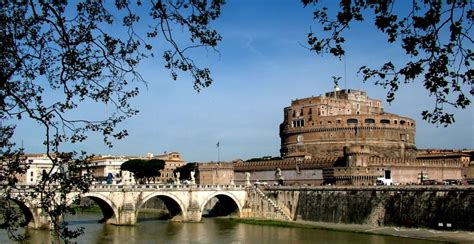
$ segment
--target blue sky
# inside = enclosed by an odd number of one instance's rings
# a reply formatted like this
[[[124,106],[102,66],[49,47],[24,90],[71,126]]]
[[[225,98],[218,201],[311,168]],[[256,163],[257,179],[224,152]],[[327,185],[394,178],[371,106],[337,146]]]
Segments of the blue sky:
[[[370,97],[384,101],[385,111],[413,118],[417,121],[416,143],[418,148],[474,148],[474,112],[472,107],[456,112],[456,123],[447,128],[434,126],[422,120],[420,114],[423,109],[431,109],[435,104],[420,84],[411,84],[401,87],[394,102],[390,105],[385,102],[385,90],[370,83],[362,83],[362,76],[357,76],[358,68],[363,65],[377,66],[389,59],[399,63],[407,60],[398,46],[388,46],[384,35],[374,29],[359,25],[354,26],[346,35],[348,43],[345,47],[347,52],[345,73],[343,62],[329,55],[319,56],[302,47],[306,42],[306,36],[310,29],[317,30],[317,24],[312,21],[311,8],[304,10],[299,1],[230,1],[224,6],[221,17],[213,24],[224,38],[218,47],[220,56],[210,50],[197,52],[196,61],[203,66],[208,66],[212,71],[214,84],[198,93],[193,90],[191,78],[182,74],[177,81],[172,81],[168,71],[164,69],[160,53],[154,59],[143,62],[139,68],[149,87],[142,86],[141,94],[131,102],[140,111],[138,115],[128,120],[121,126],[129,131],[130,136],[121,141],[117,141],[112,149],[108,149],[99,137],[92,136],[87,143],[64,149],[79,149],[98,154],[143,155],[149,152],[157,154],[166,151],[179,151],[186,161],[217,161],[216,143],[220,141],[221,160],[245,159],[267,155],[278,156],[280,147],[279,126],[283,119],[283,108],[290,105],[292,99],[319,95],[331,90],[333,85],[331,75],[345,77],[345,88],[366,90]],[[41,152],[41,133],[35,125],[20,121],[16,137],[17,142],[22,141],[29,152]],[[87,113],[100,113],[110,112],[106,108],[90,106]]]

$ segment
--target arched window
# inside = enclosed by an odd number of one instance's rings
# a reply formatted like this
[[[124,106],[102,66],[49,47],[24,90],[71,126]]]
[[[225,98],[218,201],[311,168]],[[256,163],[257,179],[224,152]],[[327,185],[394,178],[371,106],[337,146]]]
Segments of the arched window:
[[[385,124],[390,124],[390,120],[388,119],[382,119],[381,118],[380,123]]]
[[[404,120],[400,120],[400,125],[404,125],[406,122]]]
[[[366,118],[364,121],[364,123],[375,123],[375,120],[371,118]]]
[[[349,118],[351,119],[347,119],[347,122],[348,124],[353,123],[357,124],[358,122],[358,120],[354,118]]]

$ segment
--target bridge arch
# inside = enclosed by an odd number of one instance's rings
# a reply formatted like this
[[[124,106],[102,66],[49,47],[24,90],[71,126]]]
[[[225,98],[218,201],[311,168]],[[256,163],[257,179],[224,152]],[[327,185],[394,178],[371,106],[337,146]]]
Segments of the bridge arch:
[[[181,200],[179,198],[172,194],[164,192],[158,192],[160,193],[155,193],[151,194],[146,197],[140,202],[138,203],[137,208],[138,209],[139,209],[149,200],[155,197],[157,197],[161,200],[162,200],[166,207],[170,213],[171,217],[174,220],[178,220],[181,216],[181,219],[186,219],[186,210],[185,206]]]
[[[116,206],[111,200],[104,196],[100,194],[89,192],[88,193],[80,194],[75,195],[75,196],[68,201],[68,205],[72,204],[75,197],[79,196],[81,198],[88,198],[92,200],[99,206],[101,210],[103,215],[103,219],[99,220],[99,222],[108,222],[111,218],[113,223],[117,223],[118,219],[116,214],[117,208]]]
[[[234,204],[235,210],[236,212],[237,210],[237,216],[241,218],[242,208],[242,207],[240,203],[234,195],[230,193],[221,191],[220,192],[216,192],[207,197],[205,201],[203,201],[200,207],[201,212],[204,212],[205,205],[206,206],[212,198],[216,198],[221,202],[228,206]],[[227,213],[231,215],[232,212]]]
[[[38,221],[37,217],[32,211],[33,208],[34,210],[33,204],[24,201],[13,197],[14,198],[6,199],[1,198],[5,201],[11,201],[18,205],[19,208],[24,217],[24,221],[20,223],[20,226],[23,227],[30,226],[28,225],[36,226],[38,225]]]

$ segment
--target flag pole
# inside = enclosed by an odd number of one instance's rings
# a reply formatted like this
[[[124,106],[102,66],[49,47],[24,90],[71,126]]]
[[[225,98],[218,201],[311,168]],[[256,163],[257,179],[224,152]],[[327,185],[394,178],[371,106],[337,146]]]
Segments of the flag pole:
[[[220,162],[220,142],[218,141],[219,142],[215,145],[217,145],[218,157],[218,162]]]

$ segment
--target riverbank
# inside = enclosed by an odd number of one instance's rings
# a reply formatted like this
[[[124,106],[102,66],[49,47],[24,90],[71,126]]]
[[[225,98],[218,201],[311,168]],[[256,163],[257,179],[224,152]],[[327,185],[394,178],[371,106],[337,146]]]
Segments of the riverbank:
[[[461,243],[474,243],[474,232],[460,231],[443,231],[427,229],[421,229],[385,226],[386,227],[376,227],[369,225],[347,224],[303,221],[279,221],[260,219],[242,219],[232,218],[233,221],[241,223],[259,225],[266,225],[284,227],[291,227],[339,231],[348,232],[392,236],[426,240],[441,241]]]

